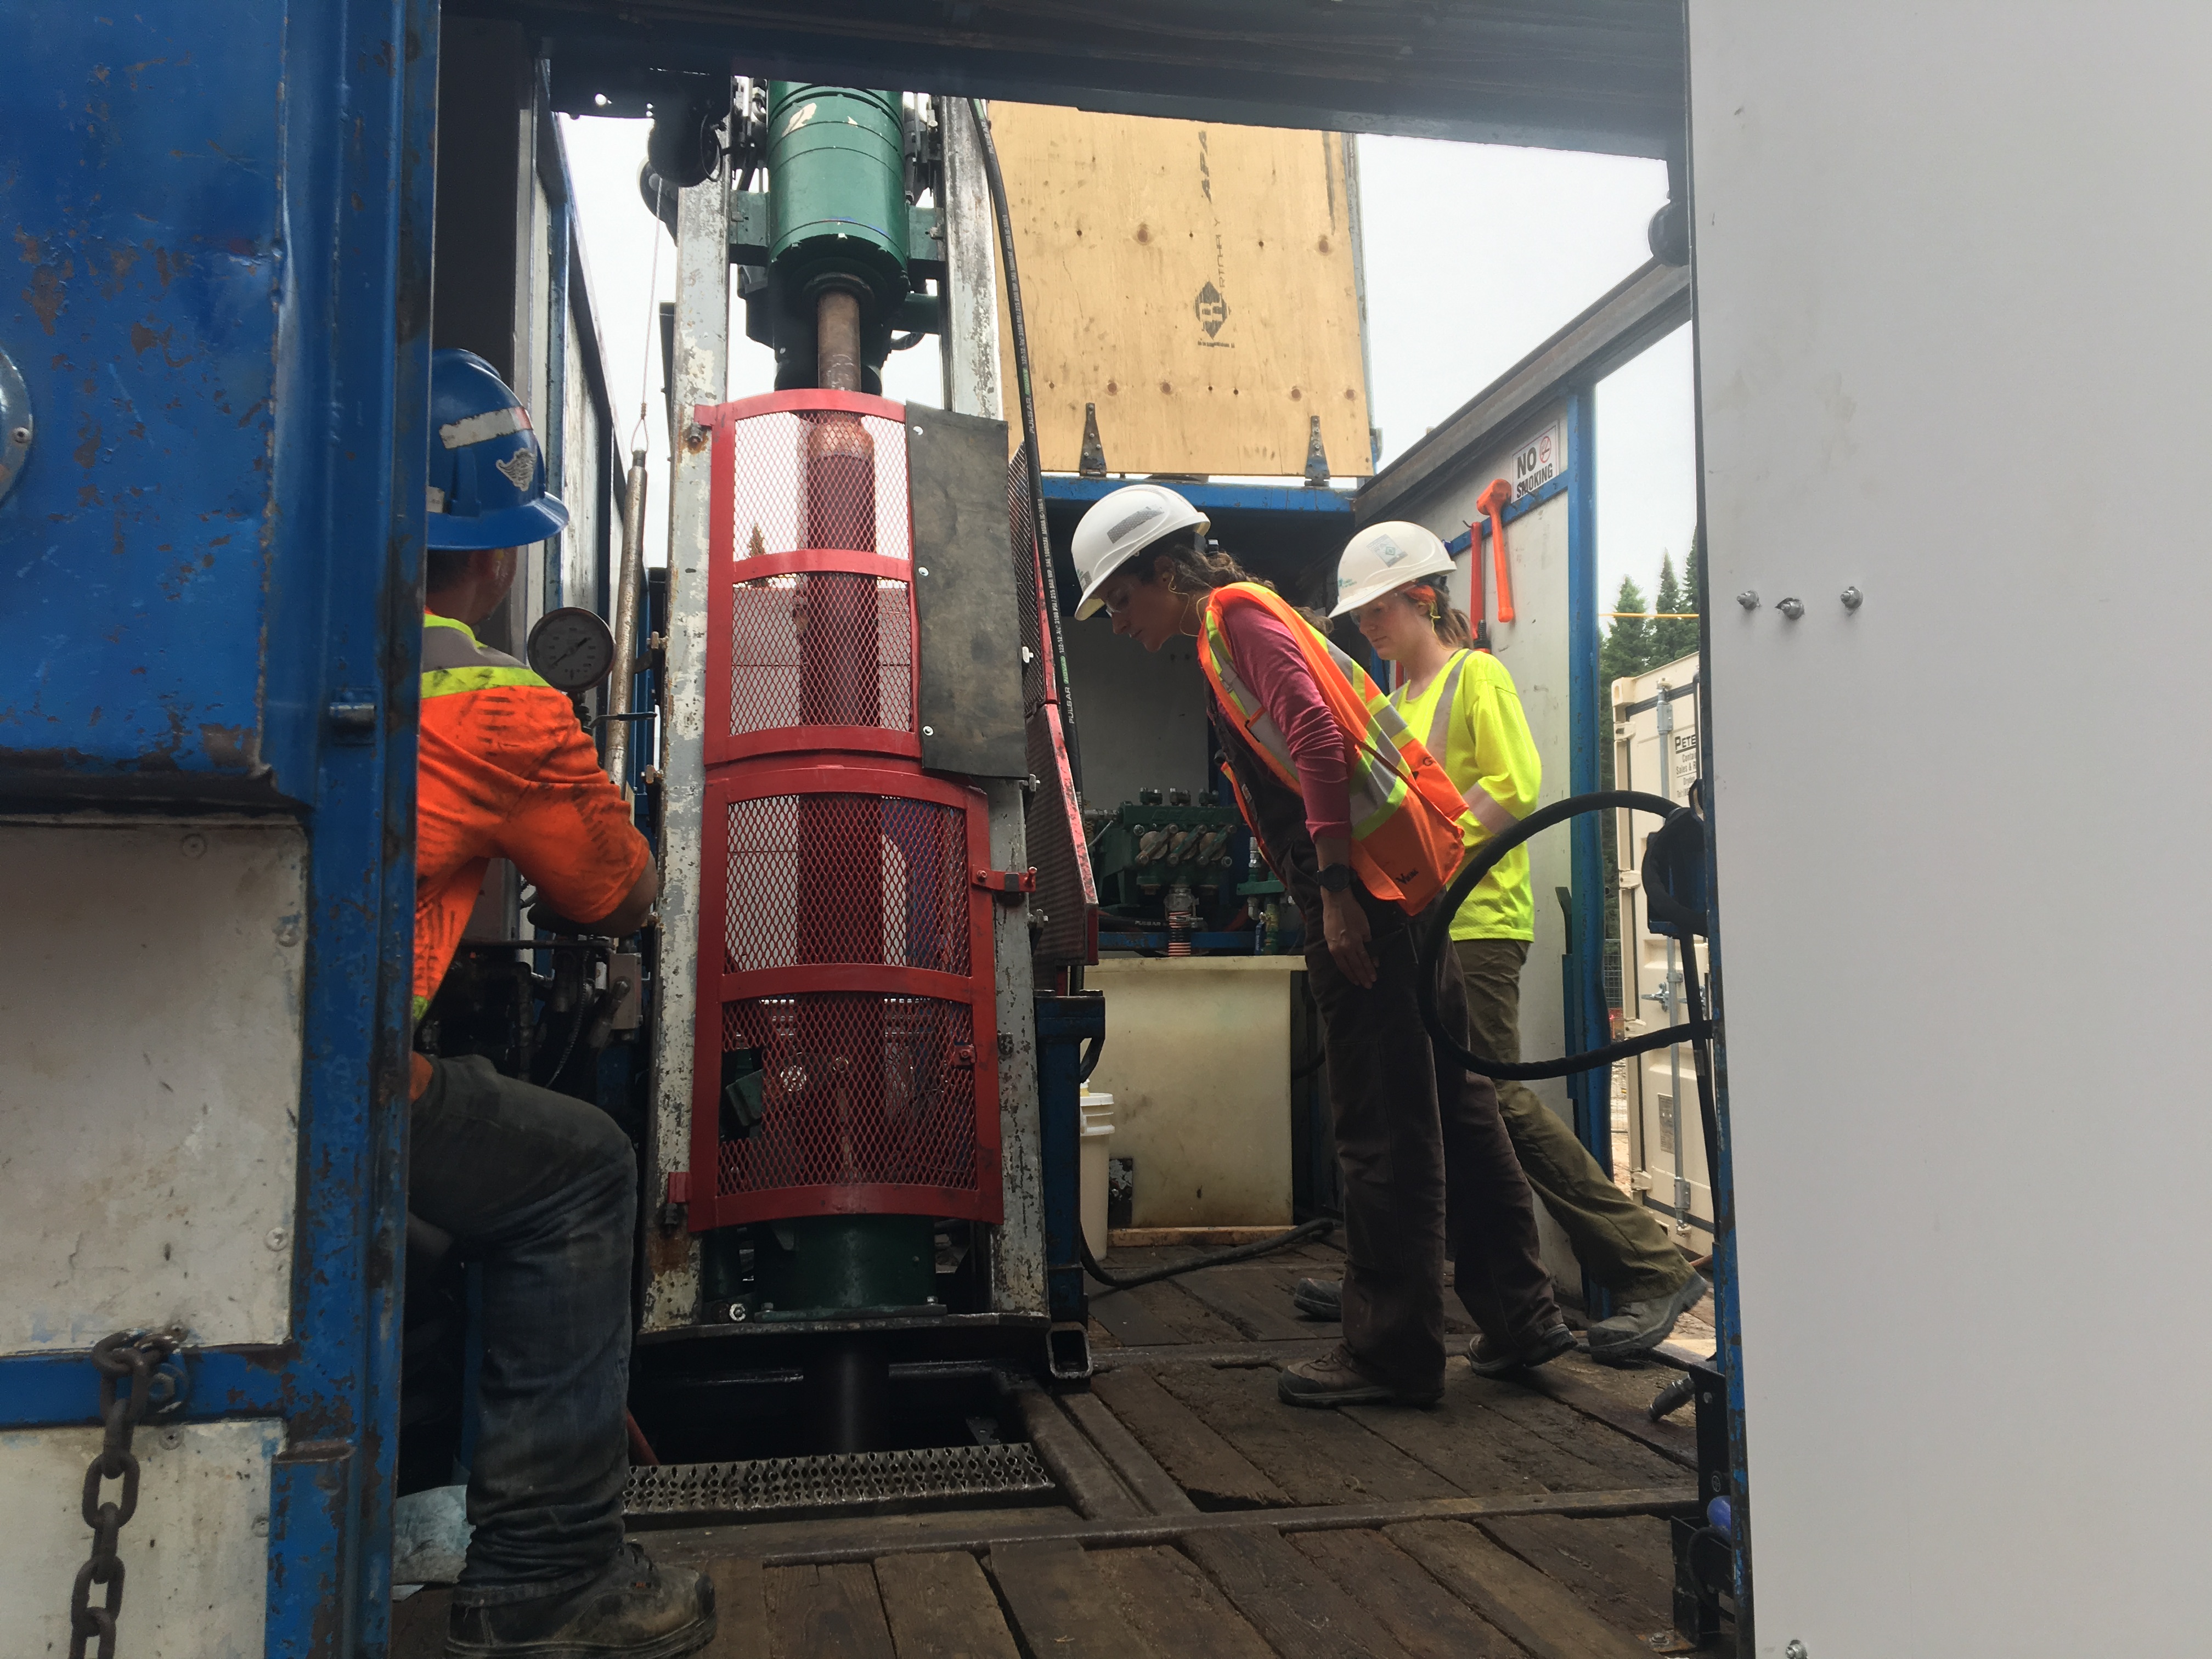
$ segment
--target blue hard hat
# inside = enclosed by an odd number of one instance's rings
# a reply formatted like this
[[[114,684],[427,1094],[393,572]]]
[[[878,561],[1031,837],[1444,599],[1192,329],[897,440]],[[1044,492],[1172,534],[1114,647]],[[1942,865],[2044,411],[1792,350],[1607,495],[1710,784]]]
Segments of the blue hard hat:
[[[507,548],[542,540],[567,526],[569,514],[560,500],[546,492],[544,460],[526,408],[487,362],[465,349],[445,349],[432,356],[427,546],[433,550],[461,551]]]

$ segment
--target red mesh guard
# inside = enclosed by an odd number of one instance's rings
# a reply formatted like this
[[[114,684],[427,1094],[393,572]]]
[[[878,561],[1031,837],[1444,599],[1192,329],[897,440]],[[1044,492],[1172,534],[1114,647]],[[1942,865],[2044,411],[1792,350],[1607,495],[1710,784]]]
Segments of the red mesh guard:
[[[724,973],[751,972],[805,965],[859,963],[920,969],[965,976],[970,972],[970,890],[966,812],[923,799],[851,794],[772,795],[731,802],[727,811],[727,878],[725,900]]]
[[[753,1135],[720,1145],[717,1193],[725,1197],[809,1188],[846,1194],[864,1201],[811,1206],[830,1211],[874,1208],[866,1188],[921,1188],[950,1210],[954,1195],[972,1194],[981,1183],[971,1016],[965,1004],[921,998],[860,994],[820,994],[735,1003],[722,1009],[722,1042],[726,1049],[750,1048],[761,1058],[764,1115]],[[997,1182],[995,1151],[988,1154],[990,1182]],[[794,1213],[787,1206],[769,1208],[767,1214]]]
[[[1002,1220],[996,985],[991,958],[992,900],[973,879],[990,861],[983,796],[962,783],[923,773],[919,762],[906,429],[898,405],[850,394],[793,392],[716,412],[706,682],[707,839],[701,866],[689,1225],[695,1231],[799,1215],[879,1212]],[[763,1115],[747,1133],[750,1066],[758,1060]]]
[[[903,560],[911,557],[905,431],[897,419],[836,410],[784,410],[753,415],[731,422],[731,555],[736,561],[805,549],[842,548]]]
[[[736,582],[732,588],[728,734],[736,738],[799,726],[855,726],[908,733],[915,730],[913,627],[909,587],[904,583],[852,572],[801,571]]]

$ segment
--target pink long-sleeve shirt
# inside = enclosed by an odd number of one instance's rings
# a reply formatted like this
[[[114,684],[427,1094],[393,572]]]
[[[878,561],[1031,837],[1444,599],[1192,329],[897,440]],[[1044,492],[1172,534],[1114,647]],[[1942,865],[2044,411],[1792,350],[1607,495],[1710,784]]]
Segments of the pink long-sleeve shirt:
[[[1316,684],[1300,647],[1284,624],[1256,606],[1225,606],[1221,622],[1238,675],[1266,708],[1285,738],[1299,781],[1309,835],[1350,839],[1351,831],[1344,734]]]

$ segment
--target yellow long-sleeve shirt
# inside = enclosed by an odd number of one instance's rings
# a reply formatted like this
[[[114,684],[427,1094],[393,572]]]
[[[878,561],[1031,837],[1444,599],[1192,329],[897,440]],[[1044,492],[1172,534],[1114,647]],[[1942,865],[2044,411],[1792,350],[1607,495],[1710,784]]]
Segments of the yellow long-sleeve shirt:
[[[1417,697],[1402,686],[1391,696],[1408,725],[1443,764],[1447,775],[1464,795],[1479,788],[1516,822],[1534,808],[1541,784],[1541,763],[1510,672],[1486,652],[1457,651]],[[1477,885],[1452,921],[1453,939],[1533,939],[1533,907],[1528,854],[1525,847],[1515,848]],[[1466,833],[1466,846],[1472,851],[1494,833],[1475,823]]]

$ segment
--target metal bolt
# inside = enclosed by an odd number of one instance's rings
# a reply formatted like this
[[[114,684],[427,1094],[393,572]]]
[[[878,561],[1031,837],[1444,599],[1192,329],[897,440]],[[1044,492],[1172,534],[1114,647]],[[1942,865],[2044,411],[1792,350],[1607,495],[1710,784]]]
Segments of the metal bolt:
[[[749,1310],[744,1304],[741,1302],[732,1302],[727,1309],[726,1316],[729,1322],[734,1323],[744,1323],[749,1316]]]
[[[1747,611],[1754,611],[1759,608],[1760,602],[1759,594],[1753,589],[1747,589],[1739,592],[1735,601]]]
[[[917,576],[922,578],[928,578],[930,572],[927,567],[917,567]]]
[[[163,1431],[158,1437],[158,1442],[165,1449],[173,1450],[179,1449],[184,1444],[184,1436],[181,1431],[172,1429]]]
[[[1021,649],[1021,659],[1024,666],[1032,664],[1036,659],[1036,654],[1030,647],[1023,646]]]
[[[921,735],[926,738],[933,737],[933,726],[925,725],[921,729]]]
[[[1803,1642],[1793,1638],[1786,1645],[1784,1651],[1784,1659],[1808,1659],[1808,1650]]]
[[[1845,586],[1839,596],[1841,602],[1847,611],[1856,611],[1864,601],[1861,590],[1855,585]]]
[[[281,918],[276,928],[276,937],[280,945],[289,947],[298,945],[301,937],[301,919],[295,915]]]
[[[1776,602],[1775,608],[1787,618],[1793,621],[1799,619],[1804,613],[1804,607],[1802,601],[1793,597],[1786,597]]]
[[[919,425],[914,425],[910,429],[916,435],[923,435],[924,428]],[[936,235],[939,234],[933,231],[932,235]]]
[[[198,859],[204,855],[207,849],[207,841],[204,836],[197,832],[186,834],[181,840],[180,848],[183,855],[188,859]]]
[[[289,1236],[287,1228],[277,1226],[270,1229],[264,1237],[264,1242],[270,1251],[281,1251],[288,1243]]]
[[[20,447],[27,446],[31,441],[33,434],[27,426],[19,426],[12,429],[9,434],[11,441]]]

